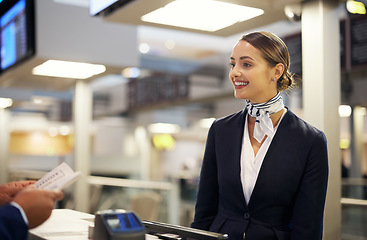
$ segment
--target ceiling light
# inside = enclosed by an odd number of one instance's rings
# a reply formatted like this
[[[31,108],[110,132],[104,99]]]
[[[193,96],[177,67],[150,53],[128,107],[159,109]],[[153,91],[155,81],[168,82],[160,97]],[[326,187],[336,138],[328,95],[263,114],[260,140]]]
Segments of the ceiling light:
[[[350,143],[349,139],[340,139],[339,144],[340,148],[343,149],[348,149],[350,145]]]
[[[346,3],[346,7],[348,11],[349,12],[353,14],[366,14],[366,8],[364,4],[364,3],[352,0],[348,0]]]
[[[352,110],[350,106],[348,105],[340,105],[338,109],[339,115],[341,117],[349,117],[351,114]]]
[[[171,150],[175,145],[175,139],[169,134],[157,134],[159,135],[154,135],[152,138],[153,145],[159,150]]]
[[[167,49],[171,50],[174,49],[175,45],[175,41],[170,39],[166,40],[164,44],[166,48]]]
[[[31,102],[37,105],[45,105],[43,106],[54,104],[57,100],[54,99],[56,98],[46,96],[34,95],[32,96],[31,97]]]
[[[42,104],[43,102],[43,100],[39,98],[34,98],[33,101],[33,103],[38,104]]]
[[[261,9],[255,8],[223,2],[212,0],[177,0],[170,3],[165,6],[147,14],[141,17],[142,21],[161,24],[194,29],[213,32],[229,26],[258,16],[265,12]]]
[[[13,102],[13,100],[9,98],[0,98],[0,109],[4,109],[9,107],[12,106]]]
[[[154,133],[165,133],[170,134],[177,133],[180,131],[180,127],[179,126],[175,124],[161,123],[153,123],[155,124],[150,124],[148,127],[149,132]]]
[[[149,52],[150,51],[150,47],[147,43],[143,43],[139,45],[139,51],[144,54]]]
[[[292,3],[294,4],[289,4],[284,7],[284,12],[286,16],[287,16],[289,20],[294,21],[296,22],[301,20],[302,10],[302,4],[300,3]]]
[[[53,60],[49,60],[34,68],[33,67],[32,74],[36,75],[67,78],[80,79],[85,79],[104,72],[107,68],[103,65],[86,63],[76,62],[65,61]]]
[[[71,131],[69,127],[65,125],[61,125],[63,126],[60,126],[59,130],[60,134],[64,136],[69,135]]]
[[[122,73],[123,77],[128,78],[138,78],[140,75],[140,69],[136,67],[129,67],[124,69],[123,68]]]
[[[49,135],[52,137],[56,137],[58,134],[58,129],[55,127],[50,127],[48,130]]]

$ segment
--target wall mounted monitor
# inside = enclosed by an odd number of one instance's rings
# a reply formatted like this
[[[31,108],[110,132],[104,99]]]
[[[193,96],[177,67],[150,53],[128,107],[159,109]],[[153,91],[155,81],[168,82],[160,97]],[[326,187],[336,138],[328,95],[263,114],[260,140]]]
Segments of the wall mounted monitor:
[[[35,23],[34,4],[34,0],[3,0],[0,4],[0,66],[1,72],[13,67],[31,57],[35,55]]]

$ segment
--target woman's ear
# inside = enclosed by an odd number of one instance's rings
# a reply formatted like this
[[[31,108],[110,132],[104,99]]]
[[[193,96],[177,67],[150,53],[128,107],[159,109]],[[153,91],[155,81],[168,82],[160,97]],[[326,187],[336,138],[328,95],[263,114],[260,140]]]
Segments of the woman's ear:
[[[278,63],[275,67],[274,77],[277,79],[278,79],[283,75],[284,69],[285,69],[283,64],[282,63]]]

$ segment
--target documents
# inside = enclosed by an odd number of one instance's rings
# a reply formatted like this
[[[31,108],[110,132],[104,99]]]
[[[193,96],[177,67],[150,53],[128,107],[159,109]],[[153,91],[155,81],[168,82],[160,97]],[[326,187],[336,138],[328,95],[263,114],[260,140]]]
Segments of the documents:
[[[69,165],[64,162],[49,172],[43,177],[34,184],[34,187],[37,188],[47,190],[61,190],[65,188],[71,184],[75,182],[80,175],[80,172],[74,172]]]

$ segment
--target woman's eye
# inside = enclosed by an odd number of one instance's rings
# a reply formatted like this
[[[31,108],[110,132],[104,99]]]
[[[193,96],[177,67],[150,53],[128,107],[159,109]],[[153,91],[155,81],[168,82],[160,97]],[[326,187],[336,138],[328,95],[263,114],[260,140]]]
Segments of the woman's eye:
[[[244,63],[243,66],[246,67],[251,67],[251,64],[247,63]]]
[[[229,63],[229,66],[232,68],[234,68],[235,64],[233,63]]]

